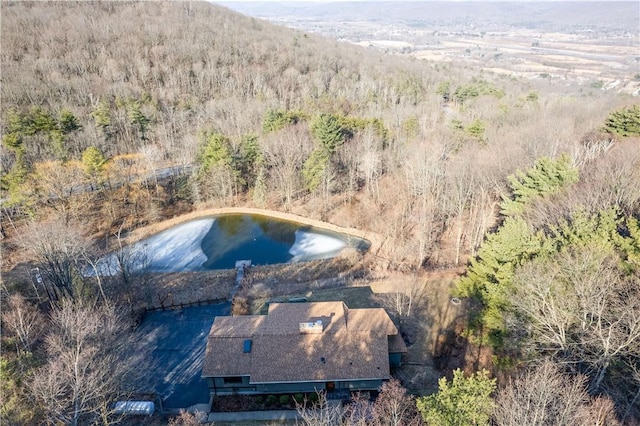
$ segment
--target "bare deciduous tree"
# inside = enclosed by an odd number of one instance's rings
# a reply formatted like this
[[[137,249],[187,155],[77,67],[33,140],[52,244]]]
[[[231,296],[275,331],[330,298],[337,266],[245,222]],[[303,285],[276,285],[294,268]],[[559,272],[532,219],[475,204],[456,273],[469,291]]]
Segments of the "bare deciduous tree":
[[[614,403],[610,398],[600,396],[592,399],[591,402],[580,407],[576,417],[583,419],[582,424],[588,424],[596,426],[617,426],[621,424],[617,417]]]
[[[82,185],[83,179],[83,172],[78,162],[71,162],[51,161],[53,162],[38,163],[35,168],[35,177],[34,182],[43,200],[48,202],[57,211],[64,222],[67,222],[72,219],[77,217],[82,206],[73,199],[72,195],[85,191]]]
[[[476,178],[470,169],[471,165],[467,162],[455,168],[447,180],[449,187],[446,194],[447,202],[451,207],[455,223],[454,227],[455,231],[455,264],[458,265],[460,261],[461,251],[468,227],[469,220],[465,218],[469,210],[469,206],[473,201],[475,193]]]
[[[103,424],[111,424],[114,420],[114,400],[125,398],[130,390],[127,385],[133,382],[135,374],[133,368],[134,357],[126,356],[131,327],[123,314],[113,307],[105,304],[95,305],[80,301],[63,300],[59,309],[54,309],[51,314],[51,321],[45,341],[47,353],[47,360],[45,365],[36,371],[29,385],[32,395],[41,405],[50,423],[61,423],[73,425],[94,423],[98,421]]]
[[[193,413],[183,409],[180,409],[179,414],[171,418],[168,423],[168,426],[198,426],[203,423],[206,419],[206,413],[197,410]]]
[[[344,425],[352,426],[367,426],[373,420],[373,406],[368,393],[361,393],[352,394],[349,402],[344,409],[343,418]]]
[[[16,346],[18,353],[24,352],[31,352],[34,344],[42,335],[44,330],[44,322],[41,313],[22,296],[19,294],[13,294],[8,297],[7,302],[2,311],[2,321],[8,332],[16,336]]]
[[[53,284],[60,297],[75,297],[75,284],[79,275],[80,262],[89,246],[88,242],[81,234],[77,226],[58,220],[50,222],[33,222],[25,230],[20,240],[21,246],[32,254],[40,265],[47,279]]]
[[[157,172],[159,168],[162,164],[164,158],[164,154],[161,148],[157,145],[143,145],[139,151],[146,163],[148,172],[152,175],[151,178],[158,189],[158,181]]]
[[[373,414],[374,420],[372,424],[378,426],[410,426],[422,424],[422,419],[417,410],[414,397],[408,394],[407,391],[398,380],[392,379],[381,386],[379,395],[373,405]]]
[[[520,270],[515,279],[516,291],[510,301],[527,324],[516,326],[522,330],[528,329],[530,350],[540,352],[586,367],[583,371],[591,380],[590,388],[594,391],[599,391],[611,365],[628,357],[640,357],[640,287],[637,277],[626,275],[604,247],[586,247],[560,254],[553,262],[534,263]]]
[[[383,305],[386,309],[400,316],[411,316],[411,311],[414,304],[420,302],[425,293],[426,286],[427,282],[416,276],[411,276],[404,280],[395,281],[395,293],[381,293],[377,294],[377,298]]]
[[[412,219],[415,229],[413,233],[418,246],[416,257],[420,264],[426,259],[427,255],[436,243],[438,233],[436,223],[443,218],[445,166],[444,160],[446,156],[445,147],[437,146],[428,151],[422,147],[416,147],[417,153],[408,154],[403,167],[406,188],[412,199],[411,211]]]
[[[358,150],[360,154],[358,159],[357,170],[360,177],[364,182],[365,187],[374,200],[378,201],[380,195],[378,183],[383,171],[383,159],[381,151],[382,143],[376,135],[373,130],[369,129],[354,141],[358,146]]]
[[[280,131],[269,135],[263,139],[262,148],[266,162],[268,173],[271,183],[271,187],[280,193],[286,205],[290,205],[293,200],[294,196],[302,187],[301,176],[301,169],[304,162],[312,150],[312,145],[309,134],[302,125],[296,125],[287,127]]]
[[[603,398],[591,398],[587,391],[587,380],[585,376],[563,374],[559,366],[547,360],[540,365],[532,368],[514,380],[506,384],[498,393],[493,418],[497,426],[536,426],[559,425],[576,426],[589,424],[602,426],[619,424],[615,417],[613,406],[610,400]]]
[[[327,398],[325,392],[317,392],[317,401],[313,402],[306,399],[301,403],[296,402],[296,409],[301,418],[303,424],[307,426],[338,426],[342,424],[342,409],[341,405],[331,404]]]

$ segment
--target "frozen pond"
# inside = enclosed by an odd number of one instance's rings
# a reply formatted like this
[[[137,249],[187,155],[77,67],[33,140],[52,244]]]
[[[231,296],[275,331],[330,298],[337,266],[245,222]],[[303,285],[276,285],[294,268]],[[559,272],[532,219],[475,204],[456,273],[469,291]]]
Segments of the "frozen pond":
[[[198,271],[233,268],[236,260],[251,259],[253,265],[261,265],[304,261],[334,257],[347,247],[365,250],[370,246],[368,241],[299,224],[263,216],[234,214],[196,219],[173,227],[132,245],[119,252],[105,257],[99,263],[99,271],[101,275],[113,275],[119,272],[119,264],[126,264],[134,272],[165,272]]]

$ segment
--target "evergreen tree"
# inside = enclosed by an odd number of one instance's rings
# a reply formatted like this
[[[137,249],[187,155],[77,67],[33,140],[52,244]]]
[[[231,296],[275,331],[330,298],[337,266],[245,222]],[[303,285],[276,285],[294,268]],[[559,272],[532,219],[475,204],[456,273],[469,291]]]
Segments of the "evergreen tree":
[[[631,274],[636,273],[640,268],[640,221],[632,216],[625,216],[615,207],[602,210],[593,214],[580,210],[558,224],[551,226],[543,244],[550,249],[542,253],[549,258],[552,254],[575,250],[596,247],[600,252],[607,253],[615,252],[620,258],[624,269]]]
[[[72,112],[67,109],[63,109],[60,113],[60,116],[58,126],[59,130],[64,133],[68,133],[72,132],[81,128],[81,126],[77,118],[73,114]]]
[[[230,141],[226,136],[216,132],[206,132],[202,134],[203,142],[202,150],[199,156],[200,168],[196,178],[198,193],[205,198],[224,198],[232,195],[236,193],[238,184],[241,180],[232,155]]]
[[[101,129],[106,139],[109,139],[111,135],[110,127],[112,122],[111,117],[109,105],[106,101],[102,100],[95,105],[91,115],[94,119],[96,126]]]
[[[439,380],[439,393],[417,399],[417,407],[427,425],[442,426],[471,426],[488,425],[491,412],[493,408],[493,402],[491,395],[496,387],[496,379],[490,379],[486,370],[474,374],[466,378],[461,370],[456,369],[451,383],[444,377]]]
[[[20,112],[14,109],[10,110],[8,114],[8,131],[3,138],[4,145],[15,152],[17,157],[26,154],[28,146],[25,146],[25,140],[32,141],[31,137],[38,135],[44,135],[49,143],[49,151],[57,159],[65,161],[67,157],[66,134],[80,127],[76,118],[66,109],[62,110],[60,120],[56,120],[49,112],[39,107],[33,107],[28,111],[24,112]],[[38,144],[36,148],[39,152],[43,147]]]
[[[619,235],[618,230],[621,225],[622,219],[617,208],[611,208],[592,214],[580,210],[574,213],[568,218],[563,220],[559,223],[551,226],[546,238],[554,253],[564,251],[571,249],[583,248],[589,246],[597,246],[603,251],[611,251],[619,242]]]
[[[50,132],[49,136],[49,140],[51,144],[51,148],[57,160],[66,161],[68,153],[67,150],[65,134],[61,131],[56,129],[56,130]]]
[[[146,140],[146,133],[148,126],[150,122],[150,119],[144,115],[141,109],[141,104],[139,100],[135,99],[130,99],[125,105],[127,113],[127,116],[131,125],[136,126],[137,129],[140,135],[140,140]]]
[[[508,216],[521,214],[529,203],[536,198],[558,192],[559,190],[578,181],[578,169],[573,165],[569,156],[565,154],[561,156],[558,160],[554,160],[547,157],[540,158],[535,163],[533,167],[526,172],[518,171],[515,174],[508,177],[512,194],[511,196],[503,196],[503,201],[501,204],[501,213]]]
[[[344,127],[341,119],[337,115],[331,114],[321,114],[311,123],[311,130],[312,134],[319,145],[330,154],[334,152],[336,148],[343,143],[348,133],[348,129]]]
[[[340,123],[342,127],[343,135],[345,139],[351,139],[356,132],[362,132],[368,129],[371,130],[384,141],[388,138],[388,131],[385,127],[383,121],[378,118],[345,117],[338,117]]]
[[[16,206],[29,207],[33,201],[33,188],[27,184],[27,179],[29,175],[29,169],[27,166],[23,155],[21,155],[16,157],[16,159],[8,173],[0,178],[0,188],[8,192],[7,202],[3,203],[7,206]]]
[[[490,95],[499,99],[504,97],[504,91],[496,87],[492,84],[483,80],[479,80],[466,85],[458,86],[454,92],[452,97],[458,104],[463,104],[469,100],[476,98],[483,95]]]
[[[480,142],[484,142],[485,132],[486,127],[484,122],[480,119],[476,119],[469,124],[465,129],[466,132]]]
[[[23,139],[19,132],[8,132],[3,135],[2,142],[4,146],[13,151],[18,155],[20,154],[24,154],[24,150]]]
[[[269,109],[265,114],[262,127],[265,134],[271,132],[279,130],[290,124],[295,124],[306,118],[305,114],[299,111],[290,111],[279,109],[280,110]]]
[[[306,188],[313,193],[321,184],[323,175],[330,161],[330,154],[325,150],[321,148],[316,148],[311,154],[304,164],[303,169],[303,175]]]
[[[7,133],[19,134],[23,134],[25,131],[26,123],[24,122],[23,115],[18,112],[15,108],[10,108],[7,114]]]
[[[238,171],[240,181],[243,186],[247,186],[256,179],[257,171],[263,162],[263,154],[258,143],[258,139],[256,135],[251,134],[243,136],[236,153],[233,156],[234,169]]]
[[[473,85],[469,85],[465,86],[461,86],[457,87],[453,95],[453,97],[457,103],[463,104],[466,101],[478,97],[480,93],[477,87]]]
[[[227,137],[217,132],[205,132],[202,136],[204,143],[199,158],[202,172],[207,173],[214,167],[219,166],[231,166],[233,161],[230,151],[230,145]]]
[[[15,156],[15,160],[9,171],[0,178],[0,188],[8,192],[7,200],[5,204],[9,206],[15,206],[23,204],[28,200],[27,193],[30,192],[25,186],[26,181],[30,170],[27,163],[23,135],[24,131],[22,115],[13,109],[8,112],[8,132],[3,135],[2,142],[5,147],[14,152]]]
[[[636,136],[640,136],[640,105],[633,105],[633,106],[612,112],[605,121],[604,129],[608,132],[616,134],[623,137]]]
[[[29,135],[34,135],[40,133],[48,133],[57,129],[57,120],[52,117],[50,113],[39,107],[32,107],[22,122],[26,124],[25,133]]]
[[[534,90],[531,90],[527,95],[525,99],[528,103],[529,102],[533,103],[538,102],[539,98],[538,92]]]
[[[441,95],[444,102],[449,102],[449,101],[451,97],[451,84],[448,80],[439,84],[436,90],[437,94]]]
[[[86,148],[82,155],[82,162],[86,175],[92,179],[100,178],[104,170],[106,160],[104,156],[100,150],[94,146],[90,146]]]
[[[615,235],[617,245],[620,249],[622,254],[623,264],[630,273],[638,273],[640,270],[640,220],[632,217],[627,217],[623,224],[624,228],[623,229],[628,236],[627,238],[623,238],[619,233]]]
[[[481,247],[476,258],[472,260],[465,276],[460,279],[457,284],[457,295],[472,298],[482,303],[482,309],[478,320],[486,334],[491,338],[491,343],[498,347],[501,343],[505,330],[503,315],[508,306],[508,293],[511,289],[515,268],[541,251],[542,247],[541,237],[533,234],[526,222],[520,218],[507,218],[504,223],[496,233],[490,235]]]

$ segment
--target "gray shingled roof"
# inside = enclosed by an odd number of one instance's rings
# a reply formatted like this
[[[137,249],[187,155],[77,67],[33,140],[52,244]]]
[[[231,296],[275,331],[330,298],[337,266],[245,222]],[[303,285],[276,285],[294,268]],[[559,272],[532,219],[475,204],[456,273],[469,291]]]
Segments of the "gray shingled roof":
[[[388,361],[389,347],[388,336],[398,336],[398,331],[384,309],[348,309],[343,302],[318,302],[314,303],[275,303],[270,305],[268,316],[258,316],[216,317],[210,333],[202,373],[204,377],[249,375],[252,383],[381,379],[389,378],[389,365]],[[320,334],[301,334],[299,327],[300,322],[313,322],[322,320],[324,331]],[[398,338],[392,338],[394,352],[406,352],[406,346],[398,344]],[[251,353],[243,353],[243,344],[246,339],[252,339]]]

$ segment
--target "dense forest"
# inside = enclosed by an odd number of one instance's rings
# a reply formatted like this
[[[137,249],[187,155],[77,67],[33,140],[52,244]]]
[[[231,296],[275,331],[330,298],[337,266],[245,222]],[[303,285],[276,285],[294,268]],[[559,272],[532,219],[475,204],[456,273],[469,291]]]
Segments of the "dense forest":
[[[118,246],[121,234],[180,214],[212,206],[252,206],[288,212],[377,233],[385,239],[375,267],[407,272],[468,266],[456,285],[455,295],[466,300],[470,314],[463,338],[491,348],[498,385],[483,372],[441,380],[439,393],[414,399],[402,393],[397,399],[411,404],[406,423],[449,424],[632,424],[640,418],[640,116],[637,99],[593,88],[553,84],[543,79],[524,81],[472,69],[461,64],[441,64],[384,54],[251,19],[205,2],[2,2],[2,97],[1,196],[2,200],[2,409],[2,424],[82,424],[114,422],[107,404],[128,372],[116,348],[124,344],[115,331],[127,317],[108,303],[103,289],[80,272],[101,254]],[[24,263],[40,267],[67,301],[47,316],[28,301],[32,285],[10,273]],[[73,387],[60,365],[69,362],[70,348],[89,349],[92,358],[118,363],[124,368],[108,376],[96,365],[89,379]]]

